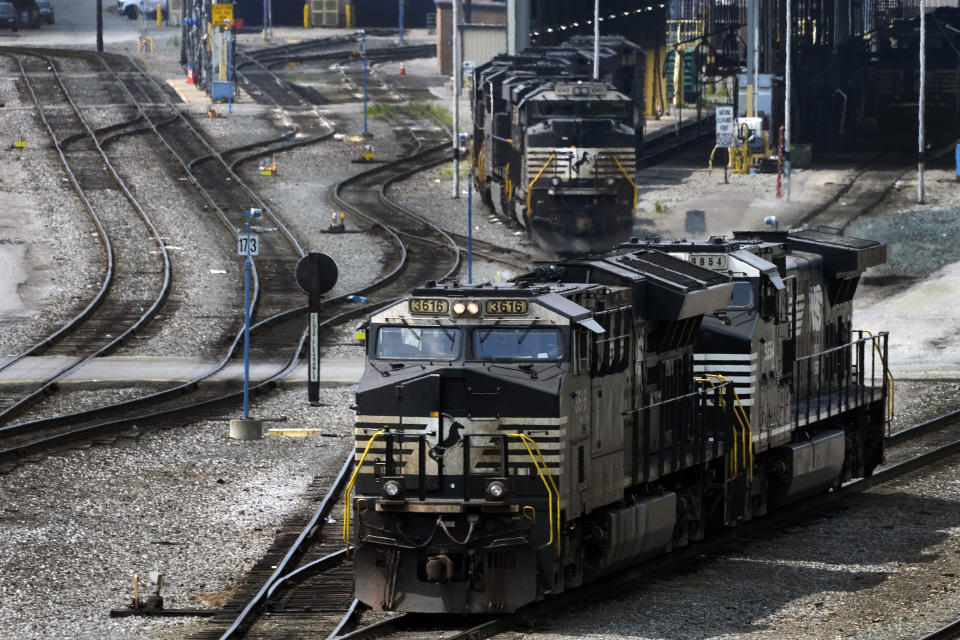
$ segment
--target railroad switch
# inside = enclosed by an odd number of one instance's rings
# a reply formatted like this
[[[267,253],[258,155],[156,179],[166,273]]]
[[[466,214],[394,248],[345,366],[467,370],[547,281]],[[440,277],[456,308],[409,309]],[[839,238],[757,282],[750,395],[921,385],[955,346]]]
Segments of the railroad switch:
[[[341,210],[338,215],[337,211],[333,213],[330,225],[327,232],[334,233],[342,233],[346,231],[344,219],[344,214]]]
[[[373,146],[369,144],[362,144],[361,155],[353,160],[354,163],[369,163],[376,162],[376,158]]]
[[[140,595],[140,583],[138,574],[134,574],[134,596],[130,606],[131,609],[137,609],[158,610],[163,609],[163,599],[160,593],[161,588],[164,583],[164,578],[163,574],[156,572],[151,572],[150,576],[151,582],[155,582],[156,587],[154,593],[148,596],[145,600],[141,600]]]

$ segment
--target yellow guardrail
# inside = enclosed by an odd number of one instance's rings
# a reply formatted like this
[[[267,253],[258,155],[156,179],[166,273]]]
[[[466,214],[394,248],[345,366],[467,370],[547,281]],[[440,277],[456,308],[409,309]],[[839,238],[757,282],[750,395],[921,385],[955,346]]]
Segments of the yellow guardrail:
[[[531,211],[531,203],[532,187],[539,179],[549,165],[553,160],[556,154],[552,152],[551,154],[534,178],[529,184],[527,188],[526,205],[527,216],[529,216]]]
[[[611,156],[621,172],[627,180],[631,185],[633,189],[633,200],[632,204],[634,213],[636,210],[637,200],[638,194],[638,190],[637,186],[632,178],[628,174],[620,162],[616,155],[611,154]]]
[[[548,541],[543,547],[548,546],[556,541],[556,553],[559,558],[561,553],[560,532],[560,495],[559,490],[535,441],[527,435],[519,433],[509,433],[506,437],[515,437],[521,439],[536,469],[539,476],[547,491],[548,497],[549,537]],[[556,501],[556,513],[553,508],[554,500]],[[530,446],[531,444],[536,452],[536,457]],[[553,535],[556,530],[556,537]]]
[[[894,377],[885,360],[881,351],[877,340],[871,340],[871,341],[885,371],[890,385],[890,392],[888,395],[888,413],[887,420],[893,420],[895,406],[894,399]],[[874,338],[873,334],[868,330],[857,330],[869,336],[871,339]]]
[[[742,441],[742,447],[738,448],[736,440],[734,440],[734,446],[731,471],[735,473],[739,469],[746,469],[751,483],[753,479],[753,462],[754,456],[752,438],[752,428],[745,410],[732,382],[725,376],[718,374],[704,373],[704,377],[696,381],[707,382],[713,385],[713,379],[718,380],[723,383],[729,383],[736,403],[733,409],[733,413],[741,427]],[[721,406],[725,406],[725,400],[721,394],[720,398]],[[739,461],[740,467],[735,466]]]
[[[344,501],[343,536],[344,541],[349,544],[350,530],[350,521],[352,508],[351,501],[351,494],[358,474],[375,440],[382,435],[386,433],[386,429],[382,429],[374,433],[368,441],[359,461],[357,462],[353,472],[345,490]]]

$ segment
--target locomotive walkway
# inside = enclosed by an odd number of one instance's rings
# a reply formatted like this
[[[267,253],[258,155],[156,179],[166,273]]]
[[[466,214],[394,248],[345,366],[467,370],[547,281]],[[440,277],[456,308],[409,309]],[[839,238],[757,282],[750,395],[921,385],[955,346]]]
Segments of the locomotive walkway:
[[[216,363],[195,358],[112,356],[95,359],[62,380],[60,384],[75,388],[89,389],[116,386],[162,384],[188,381],[211,369]],[[0,391],[11,390],[19,385],[26,385],[46,378],[50,373],[61,369],[70,357],[28,357],[0,372]],[[352,358],[320,359],[320,376],[322,384],[353,384],[358,382],[363,369],[364,359],[360,356]],[[243,379],[243,362],[239,361],[229,364],[225,369],[206,380],[205,385]],[[275,373],[281,364],[270,362],[250,362],[250,381],[259,381]],[[283,379],[283,385],[305,383],[307,376],[307,364],[300,364],[290,375]]]

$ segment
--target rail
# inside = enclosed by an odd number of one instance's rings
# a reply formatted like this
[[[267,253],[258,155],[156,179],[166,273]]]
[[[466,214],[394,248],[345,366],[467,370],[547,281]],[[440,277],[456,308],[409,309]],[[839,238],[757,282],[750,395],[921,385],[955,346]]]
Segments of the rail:
[[[732,412],[741,429],[742,439],[740,450],[741,463],[739,467],[735,466],[738,458],[736,448],[731,460],[732,468],[734,475],[740,471],[747,470],[751,482],[753,478],[753,462],[754,458],[752,426],[734,385],[730,379],[720,374],[705,373],[704,376],[708,379],[715,379],[728,384],[734,400]],[[720,398],[721,406],[725,406],[725,400],[722,394]]]
[[[848,343],[796,358],[791,383],[793,401],[794,427],[818,421],[879,400],[887,407],[892,390],[888,389],[889,371],[887,365],[887,332],[864,337],[865,331],[855,331],[860,337]],[[886,416],[887,424],[891,416]]]
[[[539,179],[543,173],[554,159],[556,154],[555,152],[549,156],[547,160],[527,187],[526,202],[526,207],[527,215],[530,215],[531,207],[532,187]]]
[[[511,433],[506,436],[520,438],[534,464],[538,474],[547,491],[548,497],[548,512],[550,532],[548,541],[543,547],[549,546],[554,540],[554,527],[556,531],[556,549],[557,557],[561,556],[560,509],[560,492],[553,478],[548,469],[547,465],[537,444],[533,439],[523,433]],[[553,510],[553,499],[556,499],[556,514]],[[536,451],[536,458],[530,448],[531,443]],[[551,495],[551,486],[555,495]]]
[[[689,392],[624,412],[622,417],[629,418],[628,429],[632,463],[631,473],[633,485],[663,477],[668,464],[670,469],[677,469],[683,457],[689,458],[694,465],[719,457],[726,449],[739,451],[738,438],[742,440],[743,436],[737,433],[736,422],[729,409],[735,402],[732,395],[728,398],[723,397],[732,391],[732,383],[704,379],[699,382],[703,385]]]
[[[618,167],[621,172],[632,187],[633,189],[632,211],[636,211],[638,195],[638,188],[635,182],[629,175],[615,154],[610,154],[610,155]]]
[[[344,495],[343,539],[349,546],[351,511],[352,513],[351,497],[352,491],[358,475],[375,440],[386,433],[386,429],[381,429],[370,437],[362,454],[354,469],[345,489]]]
[[[895,394],[894,377],[887,364],[887,355],[880,352],[878,343],[874,342],[874,349],[880,358],[885,370],[887,371],[887,378],[890,387],[890,391],[888,395],[887,414],[888,424],[895,415]],[[860,335],[864,334],[872,338],[874,334],[868,330],[856,330]]]

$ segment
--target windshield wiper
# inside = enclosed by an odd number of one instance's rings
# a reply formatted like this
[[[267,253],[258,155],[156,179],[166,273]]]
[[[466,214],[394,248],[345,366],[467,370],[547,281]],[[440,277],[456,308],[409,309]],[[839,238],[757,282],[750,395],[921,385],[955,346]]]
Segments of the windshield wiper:
[[[495,328],[502,323],[498,320],[486,330],[486,333],[479,339],[479,344],[483,344],[492,333],[494,328]]]
[[[441,329],[450,341],[452,347],[456,339],[456,335],[453,331],[446,328],[438,321],[440,320],[435,320],[435,325]]]
[[[530,332],[534,326],[538,322],[539,321],[535,319],[531,325],[525,329],[522,335],[518,337],[517,344],[521,344]]]

